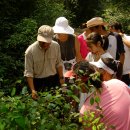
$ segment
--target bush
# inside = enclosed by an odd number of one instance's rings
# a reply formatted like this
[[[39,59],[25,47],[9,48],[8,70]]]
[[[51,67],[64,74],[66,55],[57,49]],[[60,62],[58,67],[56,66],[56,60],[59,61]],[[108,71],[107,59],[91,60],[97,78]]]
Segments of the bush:
[[[24,68],[24,53],[27,47],[33,42],[36,37],[37,31],[36,33],[37,27],[37,25],[35,21],[31,19],[23,19],[17,26],[16,24],[15,30],[16,30],[14,34],[10,36],[11,37],[4,42],[0,44],[0,51],[1,49],[0,56],[0,60],[4,62],[0,62],[0,77],[2,84],[0,88],[7,92],[8,93],[7,91],[11,91],[9,90],[13,88],[12,87],[18,86],[16,84],[17,80],[23,80],[20,82],[24,82],[23,74]],[[22,86],[20,85],[17,90],[21,90],[23,88],[21,88]]]
[[[58,89],[47,92],[39,93],[39,98],[37,101],[33,100],[29,94],[24,91],[21,96],[16,96],[12,97],[8,96],[8,97],[1,96],[0,101],[1,102],[0,109],[0,113],[1,117],[0,122],[0,130],[10,129],[11,130],[77,130],[80,126],[78,123],[78,118],[79,114],[74,111],[74,109],[70,102],[66,100],[73,95],[74,97],[73,91],[69,90],[65,92],[58,88]],[[71,91],[71,96],[69,94]]]

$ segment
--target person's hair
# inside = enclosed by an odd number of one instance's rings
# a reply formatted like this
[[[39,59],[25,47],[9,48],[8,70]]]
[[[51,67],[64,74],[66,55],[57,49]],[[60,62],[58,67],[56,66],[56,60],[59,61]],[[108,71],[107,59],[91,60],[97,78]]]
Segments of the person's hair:
[[[116,76],[119,80],[122,74],[122,68],[123,68],[121,63],[120,62],[120,61],[115,60],[112,58],[101,58],[104,64],[114,71],[116,74]]]
[[[90,83],[90,84],[97,88],[97,89],[102,87],[101,83],[102,85],[102,80],[100,78],[100,74],[99,76],[99,80],[98,78],[94,78],[94,77],[96,74],[95,68],[90,64],[89,63],[88,61],[79,61],[81,62],[77,62],[73,67],[73,70],[75,74],[82,78],[82,77],[86,76],[88,80],[86,82],[87,85],[89,81]]]
[[[122,24],[118,22],[115,22],[111,23],[108,25],[116,30],[121,30],[119,31],[123,32],[122,25]]]
[[[81,62],[77,62],[73,67],[73,70],[77,75],[82,76],[87,76],[95,72],[95,70],[91,67],[90,66],[90,65],[88,61],[79,61]],[[80,71],[80,70],[83,72],[82,74]]]
[[[101,47],[105,50],[107,50],[109,44],[108,37],[106,36],[102,36],[99,34],[95,32],[90,33],[87,37],[87,43],[92,43],[96,45],[97,45],[98,41],[99,42],[101,43]]]
[[[118,68],[118,62],[112,58],[101,58],[101,59],[105,65],[111,69],[115,72],[117,72]]]
[[[88,27],[87,26],[86,23],[82,23],[80,26],[80,29],[84,29]]]

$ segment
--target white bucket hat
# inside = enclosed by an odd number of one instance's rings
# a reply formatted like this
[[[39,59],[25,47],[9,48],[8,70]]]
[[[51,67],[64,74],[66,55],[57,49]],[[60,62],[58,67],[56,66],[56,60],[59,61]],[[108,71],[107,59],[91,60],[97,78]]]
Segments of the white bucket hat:
[[[90,64],[95,66],[95,67],[104,69],[106,71],[110,74],[114,74],[115,72],[110,68],[106,65],[104,63],[101,58],[96,62],[89,62]]]
[[[74,34],[74,29],[73,28],[69,26],[68,21],[65,17],[60,17],[56,19],[55,26],[53,27],[54,33],[58,33],[69,34]]]

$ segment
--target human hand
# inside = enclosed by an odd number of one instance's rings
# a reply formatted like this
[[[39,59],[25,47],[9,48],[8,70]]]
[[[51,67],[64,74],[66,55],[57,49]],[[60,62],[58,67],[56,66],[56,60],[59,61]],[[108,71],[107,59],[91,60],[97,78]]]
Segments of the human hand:
[[[60,83],[61,85],[65,83],[64,79],[60,79]]]
[[[32,90],[32,97],[35,101],[36,100],[38,99],[38,95],[36,91],[34,90]]]

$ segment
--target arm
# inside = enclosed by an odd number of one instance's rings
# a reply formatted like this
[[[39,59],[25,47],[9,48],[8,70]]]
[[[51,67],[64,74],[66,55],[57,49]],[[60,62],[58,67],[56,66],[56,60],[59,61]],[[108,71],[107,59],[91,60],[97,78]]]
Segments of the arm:
[[[117,34],[116,33],[117,41],[117,48],[118,52],[120,55],[119,60],[122,65],[124,64],[125,54],[123,53],[125,53],[123,41],[121,35]]]
[[[76,56],[76,61],[78,62],[82,60],[83,60],[81,55],[80,52],[80,44],[76,35],[75,36],[75,44]]]
[[[24,76],[26,77],[28,85],[31,91],[32,95],[32,97],[33,99],[37,99],[38,98],[37,93],[35,90],[35,88],[33,82],[33,59],[31,53],[27,50],[25,53],[25,67]]]
[[[122,65],[124,64],[125,55],[126,54],[122,53],[121,52],[119,60]]]
[[[61,67],[60,65],[57,69],[59,77],[60,83],[61,85],[64,84],[63,69],[62,65]]]
[[[36,93],[35,88],[33,82],[33,78],[31,77],[26,77],[28,84],[28,85],[30,89],[32,94],[32,98],[36,100],[38,98],[37,91]]]
[[[125,36],[123,34],[122,39],[125,45],[129,48],[130,48],[130,39],[129,39]]]
[[[57,71],[59,76],[60,84],[64,84],[64,80],[63,71],[63,63],[61,57],[61,53],[59,44],[57,45],[58,47],[57,53],[58,53],[56,67],[57,67]]]

